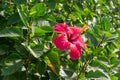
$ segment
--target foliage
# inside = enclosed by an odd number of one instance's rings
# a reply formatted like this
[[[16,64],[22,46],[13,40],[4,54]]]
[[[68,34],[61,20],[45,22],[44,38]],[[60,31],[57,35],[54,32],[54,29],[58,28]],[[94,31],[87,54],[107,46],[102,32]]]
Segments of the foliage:
[[[120,23],[120,0],[1,0],[0,3],[0,79],[3,80],[71,80],[69,79],[76,80],[98,79],[107,80],[120,80],[120,27],[119,29]],[[61,51],[55,47],[53,43],[53,39],[56,35],[53,30],[53,26],[58,23],[65,23],[69,25],[74,26],[82,27],[85,23],[89,24],[88,30],[82,34],[85,39],[88,48],[84,50],[80,59],[74,61],[70,59],[68,55],[68,51]]]

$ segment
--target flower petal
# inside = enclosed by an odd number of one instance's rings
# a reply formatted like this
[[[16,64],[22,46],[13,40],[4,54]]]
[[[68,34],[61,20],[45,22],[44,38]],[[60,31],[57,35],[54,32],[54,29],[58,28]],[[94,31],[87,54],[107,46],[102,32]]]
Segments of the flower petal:
[[[57,23],[54,27],[54,31],[61,33],[67,33],[68,31],[68,25],[60,23],[58,25]]]
[[[53,41],[57,48],[59,48],[61,50],[65,50],[69,47],[70,43],[70,41],[69,43],[66,36],[63,35],[65,34],[59,34],[59,35],[55,37],[54,41]]]
[[[76,27],[70,27],[70,29],[72,32],[72,34],[80,34],[81,33],[80,30],[81,32],[80,28]]]
[[[71,44],[70,51],[70,57],[72,60],[76,60],[80,57],[82,53],[82,49],[79,44]]]
[[[87,47],[83,40],[81,36],[77,36],[75,40],[74,38],[74,41],[72,41],[73,44],[77,44],[75,43],[79,44],[82,48],[87,48]]]

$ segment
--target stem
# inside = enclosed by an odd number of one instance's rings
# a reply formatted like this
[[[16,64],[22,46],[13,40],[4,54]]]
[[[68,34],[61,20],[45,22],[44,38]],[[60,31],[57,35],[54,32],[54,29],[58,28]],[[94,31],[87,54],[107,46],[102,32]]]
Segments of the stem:
[[[85,67],[87,63],[86,60],[85,62],[81,69],[80,70],[79,74],[78,75],[77,80],[79,80],[79,78],[81,74],[81,73],[85,71]]]
[[[30,35],[31,33],[31,27],[28,27],[27,39],[28,42],[27,43],[28,47],[29,46],[31,39]]]
[[[86,71],[88,64],[92,61],[94,57],[98,55],[97,53],[95,56],[90,56],[90,58],[86,61],[85,62],[81,69],[80,70],[78,75],[77,80],[79,80],[81,73],[84,73]],[[104,39],[105,39],[105,35],[103,35],[102,39],[96,47],[95,49],[99,48],[101,43],[103,43]]]
[[[102,39],[96,47],[96,49],[101,46],[99,45],[102,44],[105,38],[105,34],[104,33]]]

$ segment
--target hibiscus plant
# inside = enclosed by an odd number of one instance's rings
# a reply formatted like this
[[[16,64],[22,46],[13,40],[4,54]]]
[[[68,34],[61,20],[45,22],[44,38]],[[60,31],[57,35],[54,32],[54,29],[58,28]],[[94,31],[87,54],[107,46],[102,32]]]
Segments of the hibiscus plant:
[[[0,0],[0,80],[120,80],[120,0]]]

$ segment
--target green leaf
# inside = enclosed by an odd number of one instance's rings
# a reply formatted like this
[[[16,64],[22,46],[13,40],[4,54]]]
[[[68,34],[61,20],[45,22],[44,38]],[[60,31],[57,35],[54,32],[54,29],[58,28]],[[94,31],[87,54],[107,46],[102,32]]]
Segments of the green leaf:
[[[3,77],[3,80],[24,80],[26,78],[25,74],[26,76],[26,72],[24,71],[21,71],[17,72],[15,74],[9,75]]]
[[[1,48],[0,49],[0,55],[2,55],[6,54],[6,50],[5,50]]]
[[[84,80],[85,76],[85,73],[81,73],[80,78]]]
[[[39,58],[40,56],[41,55],[37,53],[29,46],[27,47],[30,52],[35,58]]]
[[[24,45],[20,44],[17,44],[14,46],[17,52],[24,56],[28,54],[29,53]]]
[[[36,68],[37,72],[41,75],[45,73],[47,68],[47,64],[43,61],[41,61],[36,64]]]
[[[99,60],[100,59],[94,59],[90,64],[93,68],[97,68],[101,69],[105,72],[108,72],[109,70],[109,64],[107,62]]]
[[[101,54],[99,53],[104,49],[101,47],[97,48],[93,51],[94,56],[95,55]]]
[[[102,78],[103,77],[107,78],[107,77],[104,72],[100,71],[101,70],[97,70],[95,71],[91,70],[87,73],[86,77],[89,78]]]
[[[14,53],[10,55],[4,60],[1,71],[3,73],[0,75],[4,75],[4,76],[13,74],[14,73],[19,70],[22,66],[23,63],[22,60],[21,60],[19,55],[15,53]]]
[[[0,37],[15,37],[22,36],[22,30],[20,28],[16,27],[11,27],[13,28],[6,28],[0,31]]]
[[[104,30],[108,30],[112,27],[111,26],[110,22],[108,18],[103,17],[101,20],[101,24],[104,29]]]
[[[101,63],[100,62],[98,59],[96,59],[92,60],[93,61],[89,64],[94,67],[99,67]]]
[[[75,15],[74,17],[74,13],[73,13],[68,16],[74,21],[78,20],[77,19]]]
[[[57,52],[53,50],[51,50],[47,55],[51,63],[55,68],[57,74],[59,74],[60,68],[60,61],[59,56]]]
[[[110,76],[111,80],[119,80],[117,76]]]
[[[3,55],[9,52],[6,51],[9,51],[9,46],[4,44],[5,45],[0,45],[0,55]]]
[[[100,26],[96,26],[92,27],[93,29],[93,33],[99,35],[100,35],[101,31],[98,27]]]
[[[118,72],[114,75],[120,79],[120,72]]]
[[[98,0],[99,5],[100,4],[103,4],[105,2],[102,0]]]
[[[1,4],[0,7],[0,11],[4,10]]]
[[[113,34],[109,32],[105,31],[103,32],[105,36],[105,41],[110,42],[112,42],[116,40],[118,36],[117,34]]]
[[[70,64],[68,64],[71,69],[74,70],[75,70],[79,68],[79,65],[77,64],[80,64],[79,60],[74,60],[76,61],[72,60],[68,60],[68,63]]]
[[[53,27],[47,26],[41,26],[40,28],[45,31],[48,32],[53,32]]]
[[[111,57],[110,62],[111,67],[117,67],[120,63],[120,61],[116,58],[112,58]]]
[[[21,19],[21,21],[25,24],[23,25],[28,26],[28,22],[27,18],[24,13],[21,9],[17,8],[17,10]]]
[[[37,56],[42,56],[43,54],[44,45],[43,44],[39,44],[37,45],[32,48],[34,52],[35,52]]]
[[[44,15],[46,10],[46,6],[44,4],[40,3],[39,3],[35,5],[31,8],[30,13],[30,14],[32,17],[36,17],[43,16]]]
[[[55,8],[56,4],[57,1],[55,0],[48,0],[48,6],[51,10]]]
[[[105,72],[109,72],[109,64],[105,62],[101,62],[99,68],[103,70]]]
[[[70,76],[71,78],[74,72],[74,70],[70,69],[63,69],[67,76],[66,77],[70,78]],[[65,76],[64,73],[63,75]]]
[[[48,73],[51,80],[57,80],[58,78],[58,76],[54,73],[52,71],[48,71],[50,72]],[[45,78],[45,80],[46,80],[46,79]]]
[[[88,32],[86,36],[87,36],[87,39],[88,37],[95,48],[98,44],[98,42],[96,38],[93,34]]]
[[[20,19],[19,15],[20,14],[16,13],[12,15],[8,18],[7,24],[10,25],[15,23],[19,21]]]
[[[40,28],[35,28],[34,36],[38,36],[37,37],[45,35],[46,31]]]
[[[8,76],[4,76],[3,79],[4,80],[17,80],[15,76],[9,75]]]
[[[46,15],[42,18],[44,18],[49,21],[54,22],[56,22],[56,18],[50,14],[51,15]]]
[[[14,0],[14,3],[17,4],[22,4],[27,2],[27,0]]]
[[[35,36],[42,36],[46,34],[44,33],[49,33],[53,32],[53,28],[49,26],[42,26],[38,28],[35,28],[34,32],[35,30],[34,35]]]

